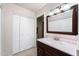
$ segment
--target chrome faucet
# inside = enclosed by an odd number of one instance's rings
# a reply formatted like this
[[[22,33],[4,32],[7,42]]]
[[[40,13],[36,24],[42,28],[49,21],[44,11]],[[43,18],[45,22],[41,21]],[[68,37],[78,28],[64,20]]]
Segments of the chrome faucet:
[[[57,37],[54,37],[54,40],[61,40]]]

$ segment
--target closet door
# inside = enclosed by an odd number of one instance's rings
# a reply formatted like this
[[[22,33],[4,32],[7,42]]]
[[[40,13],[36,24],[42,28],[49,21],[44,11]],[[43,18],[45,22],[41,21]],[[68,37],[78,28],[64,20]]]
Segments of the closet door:
[[[20,26],[20,50],[24,50],[30,48],[34,46],[34,38],[35,40],[34,33],[35,35],[34,31],[35,33],[34,28],[34,19],[26,17],[21,17]]]
[[[13,54],[19,52],[20,50],[20,44],[19,40],[20,42],[19,38],[20,40],[19,35],[19,31],[20,25],[19,27],[20,23],[19,24],[20,20],[20,17],[17,15],[13,15]]]

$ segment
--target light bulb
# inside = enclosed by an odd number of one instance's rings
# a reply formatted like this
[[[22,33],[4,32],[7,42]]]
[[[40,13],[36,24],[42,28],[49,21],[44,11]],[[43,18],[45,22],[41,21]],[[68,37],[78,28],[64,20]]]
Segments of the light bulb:
[[[71,6],[68,4],[63,4],[65,5],[61,6],[61,10],[65,10],[63,11],[70,9]]]
[[[49,16],[59,13],[61,11],[57,8],[49,12],[48,16],[49,14]]]
[[[54,13],[59,13],[60,12],[60,8],[59,10],[58,8],[54,10]]]
[[[54,13],[55,12],[51,11],[47,14],[50,16],[54,14]]]

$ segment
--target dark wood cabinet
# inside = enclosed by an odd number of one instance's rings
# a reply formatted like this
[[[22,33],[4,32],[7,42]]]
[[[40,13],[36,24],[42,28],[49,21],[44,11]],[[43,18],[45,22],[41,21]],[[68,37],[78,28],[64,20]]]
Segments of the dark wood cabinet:
[[[63,52],[55,48],[49,46],[45,44],[38,41],[37,42],[37,52],[38,56],[72,56],[70,54]]]

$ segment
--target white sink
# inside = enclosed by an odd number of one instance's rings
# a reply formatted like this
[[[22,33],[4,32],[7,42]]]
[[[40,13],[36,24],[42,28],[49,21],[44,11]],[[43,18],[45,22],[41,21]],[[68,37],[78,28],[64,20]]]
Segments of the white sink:
[[[50,46],[60,50],[67,53],[75,56],[76,54],[76,45],[74,44],[70,44],[72,43],[65,42],[61,40],[57,40],[50,38],[41,38],[43,39],[38,39],[38,41],[39,41]]]

